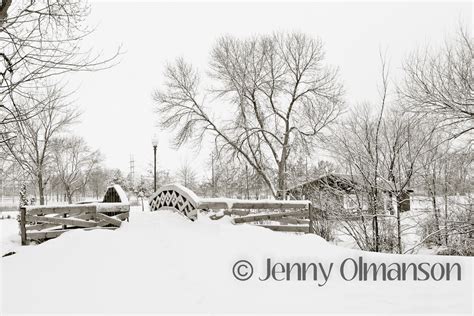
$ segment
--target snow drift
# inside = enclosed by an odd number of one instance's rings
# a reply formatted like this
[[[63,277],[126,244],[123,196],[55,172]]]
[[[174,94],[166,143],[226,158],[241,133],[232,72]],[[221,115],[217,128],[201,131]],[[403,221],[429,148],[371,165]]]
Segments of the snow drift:
[[[1,259],[2,313],[46,313],[61,312],[90,313],[187,312],[349,312],[470,313],[472,301],[472,275],[470,258],[430,256],[403,256],[369,253],[337,247],[329,244],[316,235],[299,235],[280,233],[249,225],[233,225],[228,217],[214,222],[204,216],[194,223],[175,213],[164,211],[151,213],[132,212],[130,221],[115,231],[72,231],[38,246],[22,247],[17,254]],[[357,278],[347,282],[339,276],[340,263],[349,258],[377,264],[399,262],[452,264],[459,263],[463,279],[415,281],[361,281]],[[264,281],[268,259],[272,262],[317,263],[327,267],[334,262],[329,280],[322,286],[317,286],[323,279],[322,271],[318,271],[318,281],[309,280],[299,281],[293,273],[290,280],[278,281],[271,278]],[[234,277],[233,266],[240,260],[246,260],[253,265],[254,274],[248,281],[239,281]],[[285,278],[286,273],[280,273],[278,277]]]

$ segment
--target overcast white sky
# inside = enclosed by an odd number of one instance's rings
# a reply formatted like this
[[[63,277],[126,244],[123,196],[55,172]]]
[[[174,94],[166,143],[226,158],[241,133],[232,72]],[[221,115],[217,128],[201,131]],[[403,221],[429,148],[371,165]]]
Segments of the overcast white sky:
[[[177,151],[170,148],[167,135],[156,128],[156,116],[153,112],[152,92],[162,84],[162,73],[166,62],[181,56],[205,71],[208,60],[208,54],[216,38],[224,34],[230,34],[241,37],[276,31],[301,31],[321,38],[325,44],[327,61],[338,66],[347,91],[347,101],[352,104],[364,101],[376,100],[378,95],[376,86],[379,74],[379,49],[387,49],[393,75],[397,75],[402,59],[412,50],[429,44],[433,46],[439,45],[445,37],[453,34],[460,21],[472,28],[472,2],[456,3],[405,2],[393,3],[358,2],[280,3],[194,3],[117,2],[92,2],[92,13],[88,21],[98,29],[85,44],[104,51],[105,56],[121,44],[124,51],[120,64],[109,70],[93,73],[74,74],[69,82],[74,87],[79,87],[76,98],[84,113],[81,123],[75,127],[75,131],[86,139],[92,147],[98,148],[105,154],[107,167],[128,171],[130,155],[134,156],[137,172],[141,171],[152,159],[151,139],[154,133],[159,134],[158,159],[159,168],[175,170],[186,160],[195,162],[196,166],[202,166],[207,158],[208,151],[202,150],[199,154],[187,147]]]

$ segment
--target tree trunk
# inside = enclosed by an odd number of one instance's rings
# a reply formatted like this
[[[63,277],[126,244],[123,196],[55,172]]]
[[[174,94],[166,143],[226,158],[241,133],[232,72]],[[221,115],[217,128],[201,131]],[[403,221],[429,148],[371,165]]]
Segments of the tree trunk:
[[[67,186],[65,189],[66,193],[66,197],[67,197],[68,204],[72,204],[73,203],[72,200],[73,194]]]
[[[441,243],[441,237],[439,232],[440,230],[439,210],[437,206],[436,195],[436,185],[435,181],[434,172],[433,173],[432,181],[431,194],[432,204],[434,213],[435,221],[435,231],[439,231],[436,235],[437,240],[440,245]]]
[[[37,176],[37,180],[38,188],[39,195],[40,205],[44,205],[45,204],[44,191],[45,187],[44,189],[43,176],[41,171]]]
[[[401,254],[402,254],[403,249],[402,249],[401,230],[401,211],[402,203],[401,199],[400,194],[396,194],[397,216],[397,239],[398,253]]]
[[[4,0],[6,1],[2,1],[0,5],[0,26],[3,26],[8,17],[8,10],[12,2],[12,0]]]
[[[216,195],[216,186],[215,175],[214,158],[214,154],[212,154],[211,157],[211,177],[212,193],[212,197],[215,197]]]
[[[280,200],[285,200],[286,198],[286,169],[286,159],[281,158],[283,159],[282,160],[279,164],[278,169],[278,179],[277,194],[276,198]]]
[[[446,246],[448,247],[448,182],[447,177],[448,179],[447,169],[447,165],[445,165],[444,184],[444,229],[445,227],[444,237]]]
[[[377,201],[377,190],[375,189],[376,190],[372,192],[372,201],[373,215],[372,225],[374,233],[374,250],[375,252],[379,252],[379,229],[377,213],[377,206],[378,208]]]

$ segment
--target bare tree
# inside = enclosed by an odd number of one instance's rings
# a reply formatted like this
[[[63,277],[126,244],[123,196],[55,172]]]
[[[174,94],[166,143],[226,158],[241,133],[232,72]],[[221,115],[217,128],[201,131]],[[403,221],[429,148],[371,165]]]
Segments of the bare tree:
[[[44,96],[36,107],[43,109],[39,114],[28,120],[20,121],[18,125],[21,131],[17,138],[4,143],[10,154],[21,167],[36,181],[41,206],[45,203],[45,187],[52,173],[50,169],[52,161],[52,154],[51,141],[62,132],[79,117],[79,112],[66,100],[68,96],[58,87],[48,87],[42,88]],[[41,92],[37,92],[34,97],[24,99],[24,102],[36,102]]]
[[[361,217],[360,229],[357,229],[355,234],[351,232],[350,235],[360,243],[364,245],[364,250],[380,251],[379,216],[381,203],[380,188],[380,146],[377,139],[380,132],[378,127],[381,120],[377,112],[375,115],[368,105],[364,105],[354,110],[349,118],[343,123],[334,136],[331,142],[333,149],[344,169],[349,176],[348,182],[353,183],[358,183],[355,193],[354,201],[357,205],[356,214],[361,215],[365,213],[373,214],[371,218]],[[363,235],[363,239],[358,237]]]
[[[371,215],[371,229],[369,232],[365,216],[361,217],[362,221],[361,226],[364,238],[364,243],[369,250],[380,251],[380,244],[379,213],[382,205],[380,180],[381,174],[381,152],[383,151],[381,143],[384,116],[388,105],[389,89],[389,69],[384,55],[380,51],[381,69],[381,84],[379,88],[380,99],[378,105],[363,104],[351,112],[350,116],[338,127],[338,131],[334,133],[330,139],[329,145],[340,161],[351,178],[349,183],[357,183],[356,195],[357,211],[360,216],[367,209]],[[351,235],[356,239],[360,232]],[[369,240],[369,234],[372,234],[372,241]]]
[[[261,178],[253,168],[249,167],[247,161],[242,159],[236,159],[230,155],[225,155],[221,152],[220,156],[213,152],[210,156],[209,167],[211,170],[211,178],[202,182],[198,191],[199,195],[208,196],[221,196],[250,199],[252,197],[259,199],[261,195],[265,193],[268,197],[268,190],[262,190]]]
[[[413,53],[406,61],[403,68],[405,73],[405,80],[399,88],[399,92],[404,99],[408,110],[423,115],[428,115],[433,119],[438,120],[440,126],[448,127],[452,132],[451,138],[455,138],[474,130],[474,108],[472,62],[474,56],[472,39],[467,30],[461,28],[456,39],[446,42],[445,46],[437,52],[426,50]]]
[[[409,201],[408,191],[414,179],[423,171],[424,165],[422,162],[422,158],[433,149],[432,145],[436,135],[436,127],[431,124],[431,122],[405,112],[398,108],[392,108],[384,118],[381,135],[381,144],[380,159],[381,165],[380,180],[389,198],[389,207],[394,197],[395,201],[396,211],[397,245],[397,249],[400,254],[403,251],[401,218],[402,204]]]
[[[350,185],[354,195],[353,199],[356,206],[356,214],[361,215],[361,222],[347,222],[343,225],[348,233],[355,239],[358,244],[376,251],[385,247],[382,243],[383,239],[390,244],[394,244],[398,253],[403,253],[401,215],[403,205],[409,198],[408,192],[411,188],[413,180],[423,172],[424,165],[422,160],[428,152],[432,150],[432,143],[435,133],[435,127],[412,115],[392,106],[386,110],[382,116],[372,114],[367,107],[354,111],[351,117],[340,130],[333,144],[334,150],[350,175]],[[374,237],[372,242],[368,242],[368,237],[371,233],[376,235],[380,225],[369,227],[365,221],[365,211],[372,215],[373,222],[383,216],[383,226],[381,230],[386,236]],[[396,237],[396,243],[388,237],[394,233]],[[395,219],[394,224],[390,223],[390,218]],[[388,214],[387,209],[396,211]],[[395,232],[389,231],[393,225]],[[392,208],[392,198],[395,202]]]
[[[420,185],[424,188],[431,205],[431,215],[420,221],[422,241],[407,251],[412,251],[417,247],[423,244],[447,247],[448,254],[472,255],[473,251],[468,240],[472,230],[470,224],[472,217],[472,199],[470,192],[472,192],[472,163],[473,159],[472,148],[456,148],[451,142],[439,141],[446,136],[438,135],[433,141],[432,149],[424,155],[422,161],[423,171],[420,176]]]
[[[108,185],[109,185],[108,181],[109,177],[108,170],[99,165],[97,165],[91,172],[89,176],[89,180],[87,186],[92,193],[94,197],[98,200],[101,195],[106,191]]]
[[[81,137],[64,137],[54,139],[54,150],[53,154],[54,160],[54,165],[56,169],[57,175],[64,188],[68,201],[71,205],[74,194],[84,188],[88,183],[90,175],[100,160],[100,153],[97,151],[92,151]]]
[[[218,40],[211,53],[209,74],[212,85],[209,90],[201,89],[198,71],[179,58],[174,65],[167,66],[165,74],[166,80],[164,89],[156,91],[154,98],[157,104],[163,128],[177,130],[175,142],[178,147],[189,140],[201,142],[206,135],[213,137],[218,149],[246,161],[251,169],[256,171],[275,197],[284,199],[287,188],[287,166],[293,152],[299,147],[309,150],[317,139],[324,131],[341,113],[343,105],[342,97],[343,90],[338,78],[338,70],[324,64],[324,54],[322,42],[299,33],[254,37],[243,41],[232,37],[223,37]],[[206,90],[220,109],[224,109],[232,117],[222,117],[222,111],[213,111],[210,103],[206,102]]]
[[[192,189],[195,187],[196,183],[196,173],[189,162],[185,161],[181,166],[177,172],[177,178],[184,186]]]
[[[54,0],[18,1],[4,0],[0,6],[0,143],[15,137],[21,132],[17,125],[41,112],[40,102],[26,103],[19,102],[22,97],[33,97],[32,91],[35,91],[39,83],[53,77],[59,78],[63,74],[73,71],[90,71],[110,67],[118,52],[109,58],[103,58],[98,54],[93,54],[91,50],[81,49],[81,43],[93,30],[88,28],[84,23],[85,19],[89,13],[89,6],[83,0]]]

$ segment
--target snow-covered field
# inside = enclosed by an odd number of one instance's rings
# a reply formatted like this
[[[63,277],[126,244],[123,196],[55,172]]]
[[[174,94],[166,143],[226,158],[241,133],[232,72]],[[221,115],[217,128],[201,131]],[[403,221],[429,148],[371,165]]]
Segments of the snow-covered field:
[[[280,233],[249,225],[233,225],[227,217],[215,222],[203,216],[195,223],[177,214],[165,211],[150,213],[134,208],[129,223],[124,222],[120,229],[113,231],[73,231],[37,246],[18,247],[12,233],[4,230],[7,220],[0,221],[2,229],[2,247],[7,244],[18,253],[1,259],[1,313],[83,313],[194,312],[305,312],[426,313],[472,313],[472,258],[411,255],[400,256],[363,252],[331,245],[315,235],[299,235]],[[360,281],[357,277],[351,281],[344,281],[340,274],[341,263],[349,258],[370,263],[440,263],[460,263],[462,280],[422,281]],[[315,282],[311,273],[306,281],[298,281],[294,270],[289,281],[259,281],[266,276],[267,258],[273,263],[316,263],[328,270],[332,262],[333,267],[325,284],[319,287],[326,279],[319,268]],[[248,281],[237,281],[232,272],[245,274],[246,268],[232,270],[238,260],[246,260],[253,264],[254,274]],[[286,277],[285,273],[277,273],[277,277]]]
[[[21,239],[19,235],[19,227],[18,222],[16,218],[18,213],[16,212],[9,212],[10,216],[10,219],[6,219],[0,220],[0,234],[1,238],[0,249],[0,257],[11,251],[15,251],[18,247],[19,248],[21,243]]]

